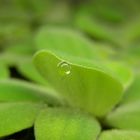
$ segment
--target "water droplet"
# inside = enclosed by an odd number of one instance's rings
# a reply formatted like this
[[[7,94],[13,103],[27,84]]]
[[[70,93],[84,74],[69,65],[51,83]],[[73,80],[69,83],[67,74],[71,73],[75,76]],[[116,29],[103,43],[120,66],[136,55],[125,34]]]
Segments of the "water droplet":
[[[59,71],[61,75],[69,75],[71,72],[71,68],[70,64],[66,63],[68,62],[63,61],[58,64]]]

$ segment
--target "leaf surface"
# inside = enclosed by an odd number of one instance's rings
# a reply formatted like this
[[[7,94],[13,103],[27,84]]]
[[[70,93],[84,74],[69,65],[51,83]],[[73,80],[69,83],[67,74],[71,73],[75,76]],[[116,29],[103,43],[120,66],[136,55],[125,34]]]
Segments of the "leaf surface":
[[[82,34],[71,29],[62,28],[54,27],[42,27],[39,31],[36,38],[36,46],[38,50],[40,50],[44,49],[53,53],[57,56],[61,58],[66,61],[68,61],[75,64],[86,67],[91,68],[97,69],[109,74],[110,75],[115,78],[122,84],[125,89],[131,81],[132,76],[131,71],[126,67],[121,64],[116,64],[114,62],[112,66],[111,62],[109,65],[105,62],[109,60],[104,58],[100,55],[104,55],[101,53],[105,51],[101,49],[99,49],[99,44],[93,42],[87,38]]]
[[[38,83],[39,83],[48,87],[49,85],[47,81],[47,80],[44,79],[36,69],[32,62],[32,59],[30,58],[18,64],[17,67],[18,71],[23,75],[30,80],[35,82]]]
[[[98,57],[98,56],[94,50],[93,50],[91,42],[81,34],[78,32],[74,32],[73,30],[65,28],[49,27],[42,27],[39,31],[37,35],[35,40],[36,42],[36,46],[38,50],[45,49],[55,52],[58,55],[60,55],[67,58],[69,57],[67,56],[72,57],[78,57],[88,59],[97,59]]]
[[[99,140],[136,140],[140,139],[140,132],[135,131],[131,131],[117,130],[113,130],[109,131],[104,131],[99,138]]]
[[[102,51],[99,47],[99,44],[92,42],[83,35],[70,29],[54,27],[42,27],[37,35],[36,39],[37,49],[40,50],[44,49],[38,53],[35,57],[35,64],[37,68],[43,76],[43,77],[47,79],[48,83],[66,99],[70,104],[81,108],[93,113],[94,115],[101,116],[101,111],[103,116],[105,114],[118,102],[121,97],[122,93],[121,88],[125,90],[130,86],[133,80],[133,74],[131,69],[127,66],[121,62],[105,60],[101,56]],[[111,101],[105,100],[111,98]],[[67,77],[67,73],[70,73]]]
[[[100,132],[100,126],[98,122],[92,117],[86,115],[72,110],[56,108],[49,108],[47,109],[42,111],[38,117],[35,123],[35,134],[36,140],[48,140],[46,139],[53,140],[64,140],[62,139],[69,140],[92,140],[96,140],[97,137]]]
[[[18,80],[1,80],[0,83],[0,101],[3,102],[8,102],[23,101],[40,102],[45,102],[49,104],[60,104],[61,102],[59,98],[52,90],[48,89],[46,89],[35,84],[30,84],[32,83],[25,82]]]
[[[133,82],[129,88],[127,89],[121,102],[121,104],[126,104],[133,103],[139,101],[140,101],[140,73],[137,73],[135,76],[135,78]]]
[[[72,106],[76,106],[81,108],[87,111],[92,113],[97,116],[101,116],[104,115],[113,108],[114,105],[121,99],[122,93],[122,88],[119,82],[103,72],[95,68],[90,69],[83,66],[79,66],[61,59],[50,53],[46,51],[41,51],[35,55],[34,61],[36,66],[40,72],[48,81],[54,88],[54,89],[62,95]]]
[[[140,108],[140,103],[139,101],[137,102],[121,105],[107,116],[106,121],[107,124],[113,127],[126,130],[136,130],[140,131],[140,111],[139,106]]]
[[[0,103],[0,137],[6,136],[20,131],[28,128],[32,127],[36,118],[37,115],[40,111],[43,106],[44,105],[32,103],[27,103],[19,102],[17,103]]]

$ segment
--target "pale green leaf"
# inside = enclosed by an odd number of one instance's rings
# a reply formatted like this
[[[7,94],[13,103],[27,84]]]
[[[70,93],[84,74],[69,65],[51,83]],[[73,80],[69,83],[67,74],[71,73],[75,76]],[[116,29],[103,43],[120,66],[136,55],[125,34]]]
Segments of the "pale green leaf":
[[[100,128],[101,129],[99,124],[93,117],[80,113],[79,112],[67,109],[53,108],[52,109],[48,108],[48,109],[42,111],[38,117],[35,123],[35,134],[36,140],[64,140],[62,139],[69,140],[96,140],[96,139],[100,132]]]
[[[1,80],[0,83],[0,100],[1,102],[20,101],[24,101],[45,102],[52,105],[60,104],[61,102],[60,98],[50,89],[41,87],[35,84],[32,84],[28,82],[24,82],[19,80]]]
[[[35,121],[36,117],[40,111],[43,107],[43,105],[39,104],[31,103],[19,102],[17,103],[0,103],[0,137],[6,136],[25,129],[32,127]]]
[[[119,61],[108,61],[110,62],[106,62],[106,64],[110,69],[111,70],[115,73],[117,79],[121,82],[124,87],[124,88],[126,91],[133,82],[134,78],[134,74],[131,68],[127,65]]]
[[[108,112],[120,101],[122,94],[122,87],[118,81],[114,79],[108,74],[104,73],[102,70],[94,68],[89,68],[82,66],[76,65],[74,64],[59,58],[52,54],[46,51],[41,51],[35,55],[34,61],[36,66],[40,72],[56,90],[57,91],[73,106],[76,106],[81,108],[87,111],[92,113],[97,116],[102,116],[106,114]]]
[[[140,108],[139,110],[140,106],[140,102],[139,101],[137,102],[121,105],[107,116],[106,121],[107,124],[115,128],[117,128],[127,130],[139,130],[140,132]]]
[[[121,104],[128,104],[134,102],[140,101],[140,74],[137,73],[135,76],[134,82],[132,84],[126,91],[123,98],[121,102]]]
[[[108,131],[104,131],[99,138],[99,140],[139,140],[140,138],[140,132],[135,131],[131,131],[117,130],[112,130]]]
[[[63,57],[70,56],[89,59],[97,59],[98,55],[94,51],[92,47],[93,47],[90,41],[81,34],[70,29],[65,28],[51,27],[42,27],[39,31],[36,37],[36,41],[35,39],[37,45],[36,46],[38,50],[45,49],[55,52],[58,55],[63,55]]]
[[[36,40],[37,48],[38,50],[45,49],[55,54],[61,58],[72,63],[80,65],[85,67],[92,68],[104,71],[106,73],[108,73],[113,77],[120,81],[124,88],[130,83],[131,79],[131,74],[130,70],[121,64],[111,64],[110,65],[105,62],[106,58],[105,60],[101,55],[102,51],[103,52],[100,48],[99,50],[99,44],[91,41],[82,34],[71,29],[62,28],[54,27],[42,27],[37,35]],[[124,73],[123,74],[119,72],[121,71]]]
[[[17,65],[17,68],[20,73],[24,76],[30,80],[35,82],[38,83],[42,84],[48,87],[49,85],[47,81],[42,77],[36,69],[32,62],[32,59],[30,58],[28,59],[24,61],[23,61]]]

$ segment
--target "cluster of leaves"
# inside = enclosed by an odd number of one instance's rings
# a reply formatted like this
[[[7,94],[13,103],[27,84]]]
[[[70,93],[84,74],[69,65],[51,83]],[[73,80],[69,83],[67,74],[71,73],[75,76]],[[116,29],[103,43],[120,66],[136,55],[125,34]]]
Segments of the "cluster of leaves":
[[[108,140],[140,140],[140,135],[140,69],[139,65],[140,41],[140,0],[120,0],[116,1],[112,0],[84,0],[23,0],[1,0],[0,3],[0,95],[0,139],[4,140],[11,139],[29,140],[33,139],[40,140]]]

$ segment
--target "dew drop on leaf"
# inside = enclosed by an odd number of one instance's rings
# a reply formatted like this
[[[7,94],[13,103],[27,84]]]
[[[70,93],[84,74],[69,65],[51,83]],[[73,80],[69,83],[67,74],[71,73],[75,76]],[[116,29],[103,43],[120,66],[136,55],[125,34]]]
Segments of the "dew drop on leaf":
[[[70,64],[66,63],[68,62],[63,61],[58,64],[59,72],[61,75],[69,75],[71,72],[71,68]]]

